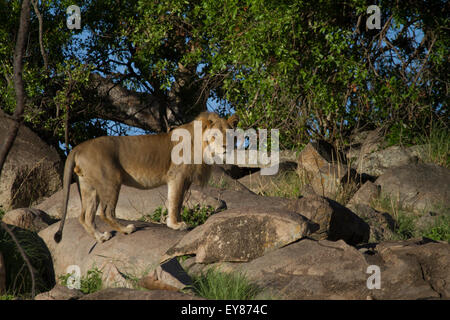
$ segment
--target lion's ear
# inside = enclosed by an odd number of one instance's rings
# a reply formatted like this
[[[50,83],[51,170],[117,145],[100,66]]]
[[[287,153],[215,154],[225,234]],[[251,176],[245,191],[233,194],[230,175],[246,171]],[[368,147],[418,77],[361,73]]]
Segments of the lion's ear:
[[[239,121],[239,117],[235,114],[230,117],[229,117],[227,121],[229,125],[233,128],[237,128],[236,127]]]

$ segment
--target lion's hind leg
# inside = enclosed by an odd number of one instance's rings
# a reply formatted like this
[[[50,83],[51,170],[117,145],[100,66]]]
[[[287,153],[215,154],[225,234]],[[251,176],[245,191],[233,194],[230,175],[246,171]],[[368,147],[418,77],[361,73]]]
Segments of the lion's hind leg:
[[[119,222],[116,218],[115,211],[117,203],[119,193],[120,185],[118,186],[111,184],[108,188],[108,190],[102,190],[105,191],[99,194],[101,206],[101,211],[100,215],[104,221],[108,223],[113,229],[117,231],[125,234],[129,234],[137,230],[133,224],[129,224],[126,226]]]
[[[101,233],[98,230],[95,223],[95,217],[97,209],[99,203],[97,193],[95,189],[90,185],[81,179],[80,179],[79,183],[82,207],[82,211],[79,220],[82,225],[86,231],[94,237],[97,241],[102,242],[108,240],[112,235],[108,232]]]

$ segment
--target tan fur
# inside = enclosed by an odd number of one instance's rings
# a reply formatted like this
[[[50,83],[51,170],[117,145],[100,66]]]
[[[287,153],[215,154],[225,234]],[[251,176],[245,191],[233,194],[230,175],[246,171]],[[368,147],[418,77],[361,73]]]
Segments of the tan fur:
[[[100,233],[96,227],[94,218],[98,207],[100,217],[110,225],[113,229],[128,235],[136,229],[132,224],[125,226],[115,219],[115,210],[121,185],[125,185],[141,189],[151,189],[164,184],[168,184],[168,211],[167,226],[173,229],[184,229],[188,226],[181,220],[180,212],[185,193],[193,182],[203,185],[208,181],[211,167],[205,163],[199,164],[184,164],[176,165],[171,160],[172,148],[179,142],[171,140],[172,132],[153,135],[129,136],[114,137],[107,136],[89,140],[75,147],[70,153],[66,161],[64,172],[64,200],[62,218],[59,229],[54,237],[56,242],[60,241],[67,211],[67,207],[71,176],[73,171],[77,174],[82,206],[81,214],[79,220],[87,232],[101,242],[108,240],[112,235],[108,232]],[[237,116],[232,116],[228,120],[221,118],[216,113],[204,112],[195,119],[202,122],[202,131],[212,128],[220,129],[225,139],[225,130],[235,127],[238,121]],[[188,130],[191,134],[192,139],[191,144],[192,160],[194,149],[193,145],[194,129],[193,122],[178,127]],[[202,149],[206,147],[209,143],[203,142]]]

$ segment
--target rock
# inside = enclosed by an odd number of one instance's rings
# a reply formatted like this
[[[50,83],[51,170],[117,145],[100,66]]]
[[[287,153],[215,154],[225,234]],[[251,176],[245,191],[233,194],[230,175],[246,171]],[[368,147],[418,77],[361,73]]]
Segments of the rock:
[[[389,169],[375,181],[375,184],[381,188],[382,195],[386,195],[399,203],[401,207],[418,213],[422,213],[426,211],[431,211],[439,213],[450,213],[450,170],[433,164],[414,164]]]
[[[74,289],[70,289],[65,286],[60,285],[56,285],[53,289],[47,292],[41,293],[35,296],[34,300],[77,300],[84,296],[84,295],[80,290]]]
[[[311,223],[305,218],[298,214],[284,210],[277,210],[260,207],[255,207],[250,209],[229,210],[213,215],[202,225],[196,228],[186,235],[175,245],[169,249],[163,257],[162,261],[179,256],[195,254],[197,263],[211,263],[221,261],[249,261],[261,256],[310,234],[318,227]]]
[[[424,240],[402,241],[381,243],[368,249],[360,250],[348,245],[342,240],[335,242],[324,240],[318,241],[307,239],[303,239],[248,262],[242,263],[219,263],[212,265],[204,266],[200,271],[213,267],[225,272],[240,272],[245,274],[248,279],[264,290],[257,298],[288,299],[352,299],[365,300],[408,299],[448,299],[450,283],[450,244],[444,243],[428,242]],[[369,289],[366,284],[374,272],[368,272],[370,266],[378,266],[380,271],[380,289]]]
[[[369,242],[379,242],[387,240],[392,240],[395,236],[395,229],[396,223],[392,216],[387,213],[382,213],[377,211],[371,207],[365,204],[361,203],[356,203],[349,206],[349,208],[366,222],[370,226],[370,231]]]
[[[233,178],[227,173],[225,169],[219,166],[213,166],[210,179],[208,185],[221,189],[228,189],[236,191],[252,193],[248,188],[238,181]],[[231,166],[233,167],[240,168],[235,166]],[[234,169],[229,169],[232,170]]]
[[[358,135],[352,137],[352,146],[346,154],[348,158],[356,158],[355,167],[359,169],[362,165],[367,155],[378,150],[382,148],[383,144],[384,137],[384,130],[381,128],[377,128],[377,129],[369,131],[362,132]]]
[[[107,288],[94,293],[89,294],[84,296],[79,300],[205,300],[202,298],[178,292],[163,290],[153,290],[149,291],[143,290],[136,290],[125,288]]]
[[[355,204],[363,204],[369,206],[371,205],[373,201],[379,197],[380,191],[378,187],[373,183],[371,181],[367,181],[362,185],[349,201],[346,206],[349,207]]]
[[[2,254],[0,251],[0,295],[2,295],[6,293],[6,277],[5,262]]]
[[[370,153],[363,153],[353,167],[359,173],[364,173],[372,176],[377,177],[385,173],[388,169],[396,167],[414,164],[418,162],[418,158],[414,149],[397,146],[392,146],[382,150]]]
[[[178,289],[183,289],[189,286],[193,285],[192,279],[189,276],[185,271],[176,258],[173,258],[163,263],[156,268],[154,272],[154,278],[155,278],[163,283],[167,284]]]
[[[293,211],[299,213],[320,226],[319,230],[309,237],[320,240],[326,239],[335,241],[341,239],[348,243],[353,245],[366,242],[369,240],[370,229],[366,222],[356,215],[349,209],[330,199],[313,194],[308,194],[307,196],[297,199],[291,201],[289,207]]]
[[[289,202],[289,200],[285,198],[277,197],[273,197],[257,195],[251,192],[243,192],[231,190],[214,188],[209,186],[210,187],[205,187],[202,191],[209,196],[219,200],[224,201],[227,209],[240,209],[258,207],[271,208],[275,210],[281,208],[285,208]],[[193,185],[192,189],[196,190],[198,187]]]
[[[446,243],[437,243],[429,240],[421,239],[413,239],[408,241],[386,242],[378,244],[374,249],[376,254],[370,257],[381,267],[381,290],[373,290],[373,298],[378,299],[450,299],[450,244]]]
[[[346,165],[346,161],[344,156],[336,151],[331,145],[323,141],[321,141],[314,143],[309,143],[302,151],[299,156],[297,172],[299,176],[302,176],[302,169],[306,172],[308,178],[315,192],[320,195],[331,198],[336,198],[341,191],[345,184],[355,183],[361,180],[356,174],[355,170]]]
[[[250,281],[265,289],[261,296],[268,296],[274,299],[363,299],[370,293],[366,286],[367,275],[366,271],[368,264],[361,253],[341,240],[336,242],[324,240],[318,241],[306,239],[297,242],[271,252],[248,263],[219,264],[221,271],[232,271],[244,273]]]
[[[179,291],[179,288],[169,285],[161,281],[156,278],[156,275],[152,274],[144,277],[139,280],[138,285],[143,288],[150,290],[164,290],[175,291]]]
[[[0,205],[5,210],[23,207],[27,207],[42,200],[43,198],[51,195],[61,188],[62,184],[61,174],[62,168],[62,163],[56,150],[45,143],[34,133],[28,128],[23,125],[19,129],[18,134],[5,162],[0,178]],[[0,145],[2,145],[8,132],[8,128],[11,126],[12,120],[5,118],[3,111],[0,114]]]
[[[107,287],[120,285],[124,287],[124,274],[139,278],[143,275],[155,269],[159,264],[162,255],[185,235],[188,231],[176,231],[168,228],[164,225],[141,222],[133,222],[137,228],[135,232],[129,235],[117,233],[109,240],[101,244],[96,242],[84,229],[76,219],[67,219],[64,228],[62,239],[59,244],[54,241],[53,237],[59,226],[59,222],[39,232],[39,236],[45,241],[51,253],[56,278],[61,275],[68,273],[67,268],[72,265],[77,265],[80,269],[82,276],[86,275],[87,271],[96,267],[103,272],[103,285]],[[109,226],[100,219],[96,219],[96,224],[100,230],[111,230]]]
[[[294,179],[298,179],[296,172],[297,163],[293,162],[284,162],[279,164],[279,168],[278,172],[274,175],[261,175],[261,171],[258,171],[245,176],[239,179],[238,181],[247,188],[255,193],[264,195],[273,192],[278,189],[289,180],[291,175]]]
[[[38,209],[32,208],[20,208],[7,212],[3,217],[2,221],[8,224],[17,226],[23,229],[26,229],[34,232],[38,232],[44,229],[58,220],[52,218],[43,211]]]
[[[116,209],[116,216],[121,219],[130,220],[137,220],[146,215],[151,214],[159,207],[164,207],[167,200],[167,186],[162,186],[157,188],[146,190],[142,190],[122,185]],[[210,196],[198,187],[191,189],[186,195],[184,205],[190,207],[195,205],[210,206],[218,210],[224,207],[223,202]],[[52,216],[60,217],[63,200],[63,192],[61,190],[35,207],[46,212]],[[81,210],[81,202],[76,184],[72,184],[70,190],[70,195],[69,199],[67,217],[72,218],[79,217]]]

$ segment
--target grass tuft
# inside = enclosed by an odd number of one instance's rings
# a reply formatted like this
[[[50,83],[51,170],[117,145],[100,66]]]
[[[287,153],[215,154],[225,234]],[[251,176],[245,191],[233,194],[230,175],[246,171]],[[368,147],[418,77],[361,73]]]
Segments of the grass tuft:
[[[193,289],[196,294],[207,299],[216,300],[250,300],[255,299],[258,294],[263,290],[248,280],[243,273],[234,273],[222,272],[213,268],[211,268],[199,275],[191,276],[193,281]]]
[[[191,227],[196,227],[206,222],[207,219],[212,215],[217,212],[215,209],[210,206],[203,206],[197,205],[193,208],[183,207],[181,214],[182,220],[187,223]],[[160,206],[151,214],[144,215],[140,220],[142,221],[151,222],[165,223],[166,219],[168,215],[168,210]]]

